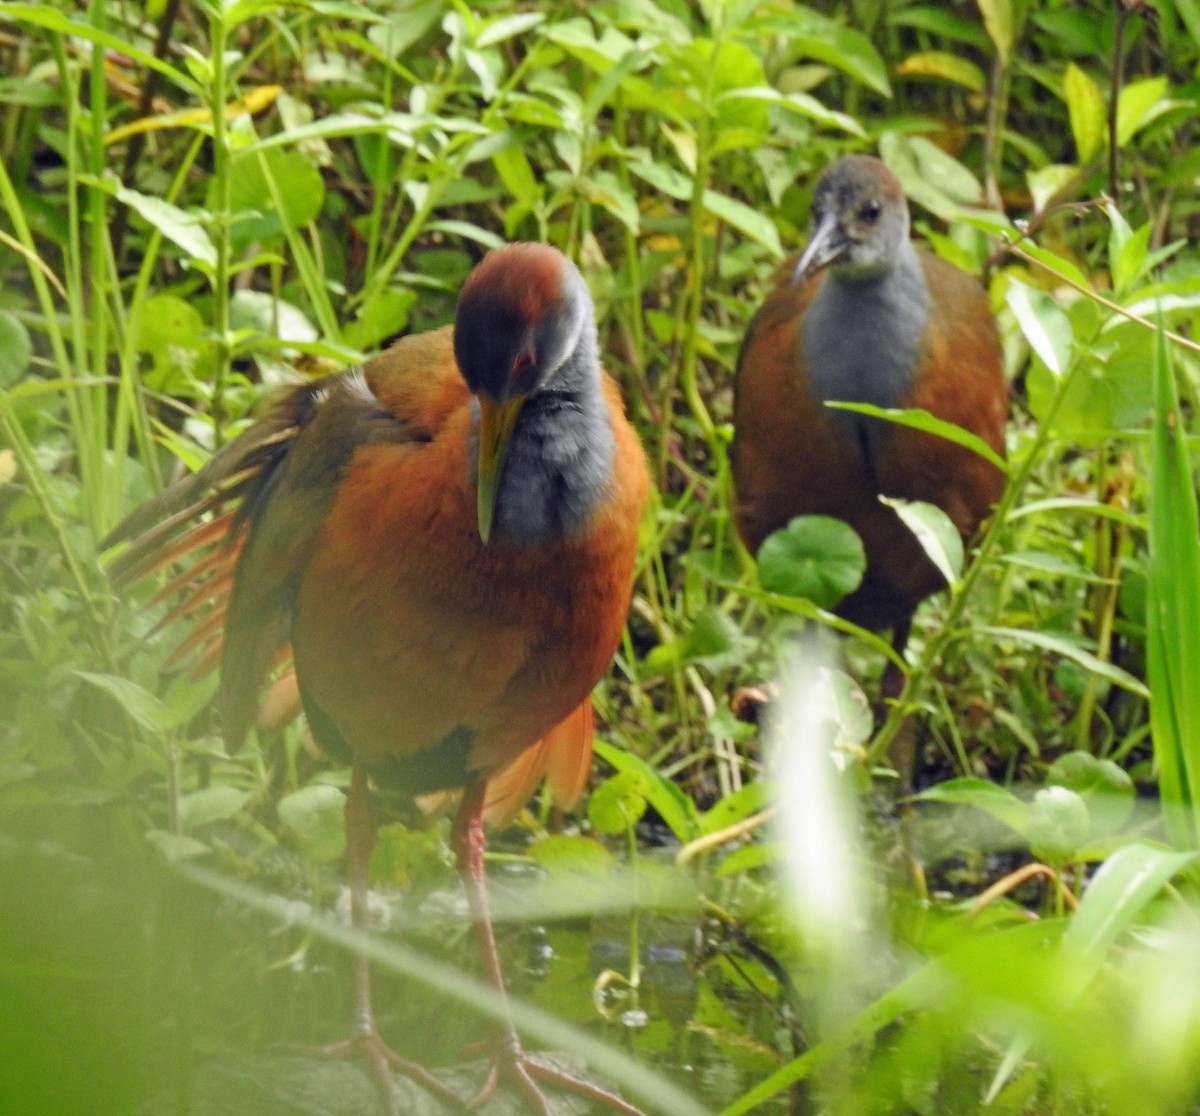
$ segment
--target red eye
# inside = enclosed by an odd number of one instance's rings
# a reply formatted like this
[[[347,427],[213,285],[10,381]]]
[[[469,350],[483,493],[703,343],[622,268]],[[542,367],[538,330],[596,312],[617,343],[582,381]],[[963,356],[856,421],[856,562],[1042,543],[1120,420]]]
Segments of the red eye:
[[[535,358],[532,346],[521,351],[514,359],[509,373],[510,378],[514,378],[525,372],[534,364]]]

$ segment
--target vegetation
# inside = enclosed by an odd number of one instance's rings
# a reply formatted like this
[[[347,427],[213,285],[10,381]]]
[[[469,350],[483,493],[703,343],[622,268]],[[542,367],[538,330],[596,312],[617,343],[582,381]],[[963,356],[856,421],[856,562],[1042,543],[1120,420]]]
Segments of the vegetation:
[[[114,600],[96,548],[124,511],[243,427],[266,390],[451,319],[457,287],[483,250],[510,238],[551,240],[580,262],[597,300],[603,348],[651,457],[658,493],[647,519],[629,636],[597,697],[600,745],[591,794],[572,818],[535,802],[494,855],[499,892],[518,891],[506,932],[522,1022],[537,1041],[569,1050],[607,1044],[594,1067],[656,1111],[678,1113],[680,1085],[708,1112],[1174,1114],[1200,1107],[1200,541],[1193,481],[1200,259],[1188,240],[1200,216],[1200,10],[1194,2],[983,0],[975,5],[640,0],[596,4],[337,0],[115,3],[0,2],[0,709],[0,1031],[6,1036],[0,1110],[18,1112],[202,1111],[189,1092],[213,1058],[340,1037],[348,1015],[347,936],[337,918],[344,773],[314,754],[299,723],[228,754],[213,719],[213,680],[179,670],[152,589]],[[920,235],[990,284],[1013,384],[1007,494],[950,592],[920,611],[901,701],[869,717],[884,647],[866,632],[835,639],[825,599],[780,595],[735,543],[729,513],[730,381],[740,338],[779,258],[802,242],[814,175],[845,150],[877,150],[905,182]],[[488,1000],[454,971],[465,954],[442,827],[414,830],[387,824],[376,862],[397,934],[380,945],[382,1029],[404,1051],[449,1063],[480,1033]],[[785,688],[773,741],[737,719],[730,695],[780,672]],[[916,753],[918,796],[896,804],[889,757],[902,745]],[[794,636],[815,617],[818,649]],[[429,1022],[433,999],[462,1008]]]

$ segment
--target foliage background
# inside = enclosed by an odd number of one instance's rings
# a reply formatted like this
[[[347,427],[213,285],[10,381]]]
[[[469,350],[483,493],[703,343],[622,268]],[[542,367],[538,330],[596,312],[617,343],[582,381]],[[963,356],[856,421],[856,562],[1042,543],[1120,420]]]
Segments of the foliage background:
[[[973,4],[733,2],[355,3],[350,0],[0,4],[0,710],[0,1014],[6,1039],[0,1109],[131,1112],[155,1098],[182,1112],[205,1064],[282,1041],[327,1041],[345,1016],[345,944],[318,913],[337,906],[344,776],[314,755],[295,725],[228,755],[211,714],[213,683],[179,672],[148,589],[113,598],[97,543],[127,509],[247,423],[264,391],[451,319],[457,287],[484,249],[511,238],[552,240],[580,262],[597,300],[604,352],[651,456],[659,494],[646,522],[629,636],[598,696],[602,742],[593,793],[563,834],[545,805],[527,813],[495,862],[536,919],[512,922],[510,971],[521,994],[661,1070],[711,1111],[977,1112],[1191,1112],[1200,1092],[1200,997],[1192,851],[1197,847],[1200,577],[1191,457],[1196,395],[1197,254],[1200,7],[1190,0],[1124,4],[994,0]],[[730,706],[737,687],[776,675],[779,649],[823,603],[768,591],[732,538],[728,465],[730,381],[741,334],[779,259],[802,242],[814,176],[844,150],[877,150],[902,177],[921,236],[989,284],[1013,385],[1009,491],[953,592],[922,609],[901,703],[867,717],[882,654],[868,634],[834,642],[794,678],[775,761]],[[441,832],[390,824],[377,859],[396,930],[428,956],[457,960],[461,938]],[[446,1062],[479,1030],[478,998],[431,1036],[420,984],[398,974],[383,1027]],[[921,801],[895,814],[886,760],[897,746],[915,754]],[[662,1112],[681,1110],[618,1060],[605,1069]],[[760,829],[759,812],[778,797],[784,828]]]

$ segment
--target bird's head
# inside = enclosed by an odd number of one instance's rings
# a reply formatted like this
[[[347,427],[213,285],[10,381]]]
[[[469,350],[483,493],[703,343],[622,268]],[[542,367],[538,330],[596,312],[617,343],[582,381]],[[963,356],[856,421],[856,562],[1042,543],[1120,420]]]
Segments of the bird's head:
[[[546,387],[575,351],[591,319],[590,296],[578,269],[558,250],[545,244],[515,243],[491,251],[472,272],[460,292],[454,330],[454,350],[459,369],[479,402],[478,525],[484,543],[490,536],[499,481],[509,444],[525,399]]]
[[[831,165],[820,177],[814,191],[812,207],[812,232],[795,270],[794,277],[798,283],[821,268],[830,267],[847,278],[868,278],[889,271],[909,233],[909,214],[902,187],[894,173],[880,160],[866,155],[847,155]]]

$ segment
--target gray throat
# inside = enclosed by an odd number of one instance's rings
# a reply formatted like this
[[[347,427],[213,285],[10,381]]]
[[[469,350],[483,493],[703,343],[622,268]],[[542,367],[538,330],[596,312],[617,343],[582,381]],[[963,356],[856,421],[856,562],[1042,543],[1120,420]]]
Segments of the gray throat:
[[[608,488],[613,465],[614,437],[607,405],[602,393],[594,328],[589,321],[582,330],[578,344],[547,385],[528,397],[513,433],[498,490],[495,523],[496,534],[519,543],[533,545],[555,537],[568,537],[580,531]]]
[[[887,409],[901,405],[914,375],[930,310],[930,296],[919,257],[911,241],[905,240],[898,250],[890,269],[871,276],[841,274],[835,267],[830,270],[805,315],[802,342],[804,360],[812,386],[821,400],[865,403]],[[869,458],[873,457],[880,439],[888,436],[888,423],[851,412],[832,409],[828,412],[836,427],[863,447]]]

